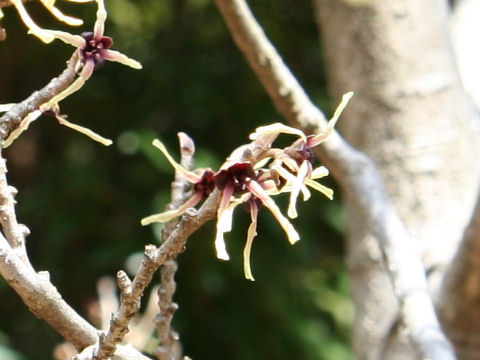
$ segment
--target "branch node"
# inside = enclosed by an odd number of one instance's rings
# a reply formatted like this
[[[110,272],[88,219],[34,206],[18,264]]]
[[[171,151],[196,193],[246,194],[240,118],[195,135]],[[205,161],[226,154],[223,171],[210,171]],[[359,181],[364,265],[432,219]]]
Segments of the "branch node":
[[[125,271],[121,270],[117,272],[117,282],[122,295],[126,295],[131,294],[132,286],[131,288],[132,282],[128,276]]]
[[[156,255],[155,255],[157,248],[156,246],[152,244],[149,244],[145,246],[145,250],[144,253],[147,258],[152,261],[155,261]]]
[[[19,232],[23,235],[23,237],[29,236],[31,234],[30,230],[26,225],[22,224],[18,224],[18,228]]]
[[[50,281],[50,275],[48,271],[39,271],[37,274],[40,280],[45,281]]]
[[[18,194],[18,190],[13,186],[9,185],[8,188],[9,191],[13,197],[17,195]]]
[[[187,209],[184,214],[185,220],[189,220],[189,219],[197,216],[198,214],[198,210],[196,208],[192,207],[188,209]]]

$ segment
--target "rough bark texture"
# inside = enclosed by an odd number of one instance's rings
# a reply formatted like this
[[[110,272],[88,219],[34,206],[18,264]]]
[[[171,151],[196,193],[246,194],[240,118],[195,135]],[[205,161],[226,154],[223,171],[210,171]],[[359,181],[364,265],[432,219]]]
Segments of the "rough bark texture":
[[[446,274],[441,298],[439,304],[439,308],[446,332],[457,348],[458,357],[463,360],[472,360],[480,358],[480,264],[480,198],[479,196],[474,216],[468,228],[460,248]]]
[[[348,90],[354,90],[356,95],[343,117],[340,126],[347,140],[373,158],[382,176],[388,193],[411,234],[420,241],[423,261],[430,276],[432,293],[436,296],[443,271],[455,252],[471,213],[478,184],[478,134],[475,113],[460,85],[449,41],[446,3],[438,0],[382,0],[362,1],[316,0],[316,9],[323,39],[331,93],[336,97]],[[359,359],[413,359],[398,317],[398,307],[392,291],[392,287],[383,269],[381,255],[374,237],[362,219],[356,215],[355,204],[346,200],[349,211],[348,262],[352,277],[353,292],[357,308],[354,345]]]

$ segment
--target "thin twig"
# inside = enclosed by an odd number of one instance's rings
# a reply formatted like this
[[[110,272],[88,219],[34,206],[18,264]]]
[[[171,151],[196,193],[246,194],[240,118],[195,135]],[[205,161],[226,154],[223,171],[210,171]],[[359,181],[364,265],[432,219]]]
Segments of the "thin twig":
[[[66,340],[70,342],[79,350],[80,350],[97,341],[97,334],[96,329],[87,322],[74,311],[62,298],[50,281],[48,272],[44,272],[36,273],[32,267],[24,262],[13,250],[3,235],[0,234],[0,273],[21,298],[32,312],[38,317],[43,319],[63,336]]]
[[[111,357],[115,351],[117,344],[121,342],[128,331],[128,326],[130,321],[140,308],[140,300],[143,295],[146,288],[150,283],[154,274],[160,266],[164,265],[168,259],[173,258],[183,250],[186,241],[189,236],[206,222],[215,217],[217,207],[220,199],[219,192],[215,191],[209,197],[199,211],[188,211],[183,217],[179,224],[164,243],[158,248],[153,245],[147,245],[145,249],[145,255],[138,271],[134,278],[131,282],[122,270],[118,274],[119,285],[121,289],[121,305],[119,310],[112,318],[108,331],[100,336],[100,341],[95,357],[96,360],[107,359]],[[128,284],[121,287],[120,283]]]
[[[158,360],[176,360],[175,347],[179,339],[179,335],[171,329],[171,323],[174,315],[178,308],[178,304],[172,301],[176,289],[176,285],[174,277],[178,267],[176,260],[169,260],[161,267],[161,280],[160,287],[158,290],[158,305],[160,309],[160,313],[155,317],[154,321],[156,325],[160,345],[153,351]]]
[[[46,103],[56,95],[57,95],[67,88],[74,81],[76,74],[75,69],[78,59],[78,51],[75,51],[67,63],[67,67],[58,77],[54,78],[43,88],[33,93],[26,99],[14,106],[2,116],[0,118],[0,143],[3,143],[10,133],[13,130],[17,127],[25,116],[39,108],[42,104]]]
[[[30,264],[26,250],[25,238],[30,232],[26,226],[18,223],[17,220],[15,210],[15,202],[14,197],[18,191],[13,187],[8,185],[6,174],[7,173],[6,160],[1,155],[1,147],[0,149],[0,222],[3,232],[11,247],[24,262],[28,265]]]
[[[263,30],[254,17],[245,1],[216,0],[216,4],[229,28],[235,42],[246,58],[250,66],[257,76],[279,112],[288,120],[304,128],[316,128],[321,124],[326,125],[326,119],[322,112],[311,101],[295,77],[288,68],[275,48],[266,36]]]
[[[17,222],[14,206],[15,202],[13,197],[17,191],[8,184],[6,176],[7,171],[6,162],[0,154],[0,222],[4,236],[0,233],[0,273],[18,294],[33,313],[38,317],[44,320],[57,331],[78,350],[83,350],[97,343],[98,339],[97,330],[79,315],[64,301],[53,284],[49,281],[49,273],[44,271],[37,273],[29,263],[25,248],[25,237],[28,233],[28,228]],[[35,110],[68,87],[76,79],[75,66],[78,60],[78,52],[75,51],[69,61],[67,67],[58,77],[53,79],[43,88],[35,92],[25,100],[15,105],[0,118],[0,142],[4,141],[11,131],[17,127],[25,116]],[[148,359],[130,346],[123,346],[118,348],[116,355],[120,359]]]
[[[219,189],[215,189],[209,196],[199,210],[191,208],[186,211],[180,221],[160,247],[148,244],[145,248],[144,257],[132,282],[122,270],[118,274],[119,286],[121,290],[121,305],[119,310],[112,318],[108,331],[100,336],[100,342],[95,356],[96,360],[108,359],[112,356],[117,344],[121,342],[128,329],[129,323],[140,307],[140,300],[146,288],[150,283],[154,274],[160,266],[164,265],[168,261],[175,258],[179,253],[183,252],[188,237],[208,221],[216,217],[222,193]],[[234,158],[240,162],[248,160],[255,162],[269,149],[271,142],[266,139],[271,135],[266,135],[257,139],[248,145],[237,148],[228,159]]]
[[[440,328],[429,292],[425,273],[416,244],[416,240],[409,235],[389,199],[373,163],[368,157],[350,146],[335,131],[329,139],[318,147],[319,156],[329,168],[347,195],[347,201],[351,201],[370,227],[382,250],[386,266],[400,304],[402,319],[408,329],[411,342],[420,358],[456,359],[452,347]],[[304,127],[321,129],[325,127],[325,118],[317,106],[313,104],[264,33],[244,0],[216,0],[217,5],[228,26],[237,45],[244,54],[249,64],[270,96],[275,106],[288,122]]]
[[[97,330],[85,320],[73,309],[65,302],[55,287],[50,281],[48,272],[44,271],[37,273],[31,266],[29,262],[25,262],[13,248],[0,232],[0,274],[17,293],[32,312],[38,317],[44,320],[53,328],[57,331],[79,351],[97,343],[98,337]],[[144,360],[149,359],[129,346],[123,346],[118,348],[115,354],[119,360],[131,360],[135,359],[140,360]]]
[[[160,268],[161,276],[160,286],[158,290],[158,304],[160,312],[154,319],[157,329],[160,344],[154,351],[155,356],[160,360],[175,360],[176,356],[174,351],[178,346],[176,347],[179,337],[178,333],[171,329],[171,324],[174,315],[178,308],[178,304],[173,301],[173,297],[176,290],[175,276],[178,266],[175,259],[170,259]],[[167,208],[173,209],[178,207],[184,203],[188,197],[187,191],[190,189],[190,183],[178,170],[175,174],[175,179],[171,187],[172,199]],[[189,136],[184,133],[178,133],[180,148],[181,164],[184,169],[192,170],[194,163],[195,143]],[[166,240],[179,221],[174,220],[167,223],[162,233],[163,240]]]

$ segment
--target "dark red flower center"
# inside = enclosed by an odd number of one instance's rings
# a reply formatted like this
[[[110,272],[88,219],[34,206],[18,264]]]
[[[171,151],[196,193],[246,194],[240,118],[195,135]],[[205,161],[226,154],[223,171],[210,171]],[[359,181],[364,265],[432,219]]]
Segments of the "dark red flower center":
[[[285,153],[293,159],[300,165],[303,161],[307,160],[313,165],[315,161],[315,155],[313,149],[308,145],[309,141],[313,136],[309,136],[306,143],[303,139],[297,140],[292,146],[286,149]]]
[[[214,190],[215,186],[215,174],[214,172],[210,170],[206,170],[203,174],[201,180],[197,183],[194,184],[193,191],[196,193],[202,193],[202,196],[205,198]]]
[[[85,60],[92,59],[94,62],[96,68],[102,65],[105,61],[103,54],[103,51],[108,49],[112,47],[113,43],[113,39],[107,36],[103,36],[99,38],[94,38],[93,32],[86,32],[81,35],[86,41],[86,46],[82,49],[80,51],[82,55]]]
[[[237,163],[225,170],[222,170],[215,175],[215,184],[219,189],[223,190],[227,185],[234,187],[233,195],[240,195],[247,192],[247,185],[250,180],[255,180],[256,176],[255,171],[251,163]]]
[[[313,165],[315,160],[315,156],[314,152],[312,148],[305,144],[303,144],[301,148],[301,149],[298,150],[298,153],[303,159],[308,161]]]

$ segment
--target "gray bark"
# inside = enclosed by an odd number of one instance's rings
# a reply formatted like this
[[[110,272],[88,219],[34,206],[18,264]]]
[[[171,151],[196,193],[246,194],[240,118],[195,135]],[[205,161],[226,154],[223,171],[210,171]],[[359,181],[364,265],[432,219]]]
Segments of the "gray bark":
[[[356,95],[344,115],[339,125],[346,139],[373,159],[384,181],[388,194],[411,235],[416,238],[430,282],[432,296],[437,297],[443,274],[457,248],[472,212],[478,185],[479,163],[477,159],[479,134],[476,113],[460,83],[449,38],[446,2],[435,0],[380,0],[364,1],[316,0],[316,12],[322,35],[331,94],[336,98],[347,90],[354,90]],[[357,312],[354,327],[354,346],[359,359],[414,359],[403,326],[398,320],[399,309],[389,280],[384,270],[382,256],[374,235],[351,203],[347,202],[349,214],[348,260]]]

